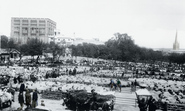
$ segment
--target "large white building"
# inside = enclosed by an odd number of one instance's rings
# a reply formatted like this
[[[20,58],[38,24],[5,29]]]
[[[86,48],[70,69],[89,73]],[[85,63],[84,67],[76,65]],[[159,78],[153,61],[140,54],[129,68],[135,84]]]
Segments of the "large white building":
[[[48,43],[48,37],[52,35],[54,35],[54,29],[56,29],[56,22],[53,21],[48,18],[22,18],[12,17],[11,22],[11,36],[15,41],[17,43],[22,44],[26,44],[29,39],[36,38],[40,40],[45,43]]]
[[[55,35],[49,36],[49,44],[51,42],[55,42],[53,43],[60,45],[58,46],[63,46],[67,47],[71,45],[73,45],[74,41],[74,38],[73,37],[69,37],[65,36],[60,33],[60,30],[56,30],[58,29],[54,30],[54,34]]]
[[[49,42],[54,42],[54,43],[59,45],[61,46],[65,46],[67,47],[71,45],[76,45],[85,43],[89,43],[97,45],[102,45],[105,43],[101,41],[97,38],[89,39],[84,39],[80,38],[72,37],[61,35],[60,31],[58,30],[54,30],[54,35],[50,36],[49,37]]]
[[[103,45],[105,43],[101,41],[97,38],[90,39],[76,38],[74,42],[74,46],[75,45],[86,43],[98,45]]]

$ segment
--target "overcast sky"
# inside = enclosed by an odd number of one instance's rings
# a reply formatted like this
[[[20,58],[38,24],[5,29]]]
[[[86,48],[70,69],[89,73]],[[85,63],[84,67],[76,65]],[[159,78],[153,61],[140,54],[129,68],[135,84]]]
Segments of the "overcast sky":
[[[49,18],[57,23],[57,29],[60,29],[61,33],[67,36],[73,36],[74,31],[76,37],[87,38],[98,38],[103,41],[110,39],[116,32],[122,33],[126,33],[132,37],[136,44],[143,47],[152,48],[172,48],[173,44],[175,40],[176,30],[178,31],[178,40],[180,44],[180,48],[185,48],[185,0],[0,0],[0,35],[4,34],[5,35],[10,36],[11,27],[11,17],[24,17],[45,18]]]

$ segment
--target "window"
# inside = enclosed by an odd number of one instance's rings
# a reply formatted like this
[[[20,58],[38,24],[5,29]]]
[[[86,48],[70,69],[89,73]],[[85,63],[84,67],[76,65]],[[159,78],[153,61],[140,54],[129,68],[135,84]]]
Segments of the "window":
[[[37,20],[31,20],[31,23],[37,23]]]
[[[37,24],[31,24],[31,26],[37,26]]]
[[[39,20],[39,23],[45,23],[45,20]]]
[[[19,27],[14,27],[14,31],[19,31]]]
[[[15,37],[16,36],[19,36],[19,32],[14,32]]]
[[[28,33],[28,28],[26,27],[27,28],[22,28],[22,32],[24,33]]]
[[[22,23],[28,23],[28,20],[22,20]]]
[[[21,24],[24,26],[28,26],[28,24],[26,23]]]
[[[40,28],[39,33],[44,34],[45,34],[45,29],[44,28]]]
[[[45,26],[45,24],[39,24],[39,26]]]
[[[14,22],[16,22],[20,23],[20,20],[14,20]]]
[[[14,25],[20,25],[20,23],[14,23]]]
[[[28,34],[26,33],[22,33],[22,36],[28,36]]]

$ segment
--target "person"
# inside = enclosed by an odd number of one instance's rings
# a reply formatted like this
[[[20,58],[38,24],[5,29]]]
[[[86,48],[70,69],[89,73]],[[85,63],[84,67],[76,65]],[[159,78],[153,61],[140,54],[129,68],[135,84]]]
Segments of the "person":
[[[135,78],[134,85],[136,91],[137,84],[137,80]]]
[[[20,104],[20,110],[22,110],[24,103],[24,99],[23,92],[19,92],[18,99],[18,100]]]
[[[76,68],[74,68],[72,73],[74,74],[72,75],[76,75]]]
[[[149,109],[148,107],[149,111],[156,111],[157,108],[155,99],[154,98],[151,98],[150,102],[149,100]]]
[[[70,76],[72,74],[72,70],[70,68],[69,73]]]
[[[25,86],[23,81],[20,86],[20,91],[22,94],[24,90],[25,92]]]
[[[68,69],[66,67],[66,75],[69,75]]]
[[[124,77],[124,71],[122,74],[122,77]]]
[[[119,79],[117,79],[117,86],[120,90],[121,93],[121,83]]]
[[[18,78],[14,77],[14,84],[17,84],[17,79]]]
[[[140,104],[138,104],[140,111],[146,111],[147,109],[147,105],[145,101],[145,98],[143,98],[139,101],[137,102]]]
[[[37,104],[38,97],[37,93],[37,89],[35,89],[34,91],[33,89],[32,102],[32,107],[35,108]]]
[[[25,92],[25,87],[24,82],[22,82],[20,87],[20,91],[22,94],[24,90]]]
[[[110,82],[109,86],[110,84],[110,89],[112,90],[114,85],[114,81],[111,79],[110,78]]]
[[[97,102],[96,104],[97,98],[97,94],[93,88],[91,91],[92,97],[91,98],[90,109],[94,109],[93,110],[97,108],[96,105],[97,107]]]
[[[30,108],[31,106],[31,95],[28,89],[26,90],[25,99],[27,108]]]

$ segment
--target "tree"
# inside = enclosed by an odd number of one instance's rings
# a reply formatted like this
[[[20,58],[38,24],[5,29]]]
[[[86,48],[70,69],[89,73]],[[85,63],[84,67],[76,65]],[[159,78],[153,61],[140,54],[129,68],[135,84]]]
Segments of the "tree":
[[[43,51],[43,45],[42,41],[41,41],[37,39],[32,39],[30,40],[29,40],[27,44],[28,46],[28,54],[32,56],[38,55],[42,55]]]
[[[8,44],[7,46],[8,41],[8,37],[4,35],[2,35],[1,38],[1,48],[7,48]]]
[[[7,43],[7,48],[9,48],[9,50],[16,49],[18,49],[18,45],[16,44],[15,43],[12,37]]]
[[[53,56],[52,61],[54,62],[55,61],[59,61],[59,58],[62,57],[60,56],[64,54],[64,47],[59,46],[53,42],[51,42],[51,43],[46,45],[47,48],[46,48],[45,52],[48,53],[52,53]]]

